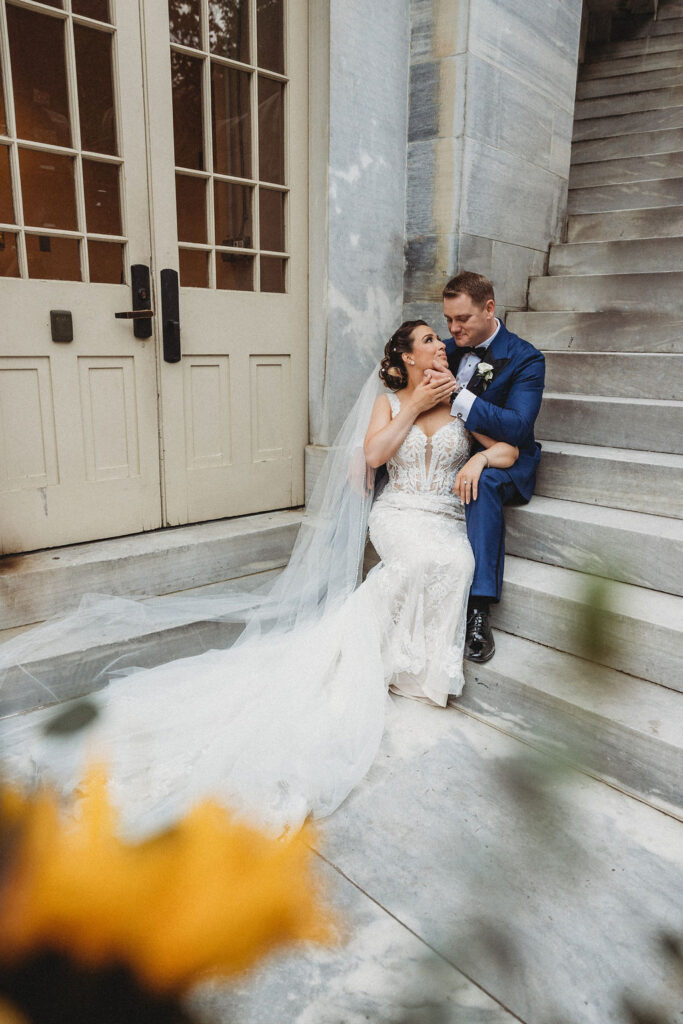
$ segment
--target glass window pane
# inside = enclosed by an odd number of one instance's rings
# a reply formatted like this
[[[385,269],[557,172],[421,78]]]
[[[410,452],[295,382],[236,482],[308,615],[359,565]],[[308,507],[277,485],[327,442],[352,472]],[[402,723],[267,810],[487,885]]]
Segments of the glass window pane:
[[[209,253],[204,251],[179,249],[179,277],[181,286],[196,287],[208,287],[209,283],[208,265]]]
[[[119,166],[85,159],[83,159],[83,170],[87,231],[91,233],[119,235],[122,233],[121,223],[119,177]]]
[[[123,244],[88,240],[88,251],[90,275],[90,281],[96,283],[105,283],[120,284],[125,283],[123,267]]]
[[[257,0],[257,38],[258,66],[284,74],[284,33],[283,0]]]
[[[261,283],[260,291],[265,292],[284,293],[286,290],[285,284],[286,278],[285,273],[287,260],[268,256],[261,256],[260,261]]]
[[[57,145],[70,146],[71,141],[66,78],[64,40],[64,21],[37,13],[8,4],[7,11],[17,131],[20,138]]]
[[[177,166],[203,170],[205,168],[202,123],[202,60],[171,52],[172,72],[174,140],[175,146],[175,162]]]
[[[176,199],[178,234],[178,241],[202,243],[207,243],[206,179],[176,174]]]
[[[284,185],[284,84],[259,75],[258,92],[259,180]]]
[[[116,155],[118,151],[117,145],[112,72],[112,35],[104,31],[74,25],[74,36],[76,59],[78,94],[82,148],[90,151]]]
[[[221,252],[216,252],[216,284],[218,288],[223,289],[253,291],[254,257],[229,254]]]
[[[285,194],[271,189],[260,188],[259,192],[260,212],[260,248],[275,251],[285,251]]]
[[[99,20],[108,23],[110,22],[109,8],[109,4],[108,0],[72,0],[72,9],[73,13]]]
[[[200,7],[200,0],[169,0],[168,6],[169,10],[170,41],[183,45],[195,48],[200,48],[201,32]]]
[[[60,9],[63,9],[63,0],[40,0],[48,6]]]
[[[25,223],[29,226],[78,230],[77,221],[74,176],[74,158],[49,152],[19,149],[21,181]]]
[[[249,0],[209,0],[209,35],[211,52],[244,63],[249,63]]]
[[[10,163],[9,159],[10,153],[9,147],[3,145],[0,149],[0,223],[15,223],[15,219],[13,207],[13,195],[11,185]]]
[[[212,64],[212,122],[214,157],[214,170],[220,173],[238,177],[251,177],[251,172],[250,74],[217,64]]]
[[[0,60],[0,134],[7,135],[8,133],[5,109],[3,84],[2,75],[2,63]]]
[[[26,235],[29,277],[34,278],[81,281],[81,275],[79,253],[79,243],[77,239],[40,235]]]
[[[0,277],[19,277],[19,272],[17,250],[17,235],[9,232],[0,232]]]
[[[215,236],[216,244],[224,246],[236,246],[253,248],[252,211],[252,188],[214,180]]]

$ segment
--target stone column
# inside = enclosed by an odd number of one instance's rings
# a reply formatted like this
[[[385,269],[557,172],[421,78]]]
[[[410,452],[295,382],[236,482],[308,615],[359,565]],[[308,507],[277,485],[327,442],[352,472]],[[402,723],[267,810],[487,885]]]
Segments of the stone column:
[[[385,0],[380,4],[368,4],[359,0],[311,0],[310,175],[311,205],[310,244],[310,356],[309,360],[310,444],[307,454],[307,495],[312,483],[321,446],[330,444],[393,328],[401,321],[404,256],[406,154],[410,28],[410,0]]]
[[[500,312],[525,308],[529,275],[543,274],[549,243],[560,240],[564,224],[582,7],[580,0],[427,0],[412,0],[412,37],[407,200],[407,259],[404,314],[406,319],[421,316],[442,329],[440,294],[445,281],[458,269],[475,269],[493,279]]]

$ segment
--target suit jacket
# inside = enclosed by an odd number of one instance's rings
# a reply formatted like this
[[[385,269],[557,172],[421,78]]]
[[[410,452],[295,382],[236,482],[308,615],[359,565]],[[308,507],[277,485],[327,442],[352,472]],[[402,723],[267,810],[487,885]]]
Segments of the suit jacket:
[[[468,429],[517,446],[520,453],[517,462],[506,471],[524,503],[530,499],[534,489],[536,469],[540,459],[540,447],[534,437],[534,424],[540,408],[545,378],[545,361],[543,355],[529,343],[509,331],[501,321],[500,329],[487,350],[484,361],[494,366],[493,378],[483,390],[483,380],[476,373],[466,388],[478,394],[464,423]],[[449,366],[455,376],[463,354],[450,336],[445,342]]]

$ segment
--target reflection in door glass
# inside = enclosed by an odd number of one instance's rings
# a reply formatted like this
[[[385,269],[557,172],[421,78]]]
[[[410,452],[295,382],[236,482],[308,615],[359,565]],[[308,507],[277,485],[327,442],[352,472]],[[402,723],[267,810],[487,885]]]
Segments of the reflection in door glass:
[[[219,289],[239,290],[252,291],[253,287],[254,257],[228,254],[224,252],[216,252],[216,284]]]
[[[17,249],[17,238],[16,233],[5,232],[0,232],[0,277],[19,277],[19,272]]]
[[[202,61],[173,51],[171,55],[173,100],[173,115],[175,150],[175,162],[177,166],[203,170],[205,166],[202,123]]]
[[[261,249],[278,252],[285,252],[285,196],[283,192],[261,187],[259,191],[260,221],[260,245]]]
[[[179,253],[179,276],[181,285],[191,287],[208,287],[209,283],[208,276],[208,263],[209,253],[201,250],[190,250],[180,248]]]
[[[109,12],[109,4],[108,0],[72,0],[72,9],[73,13],[109,23],[110,19]]]
[[[258,66],[284,75],[284,33],[283,0],[257,0]]]
[[[0,60],[0,134],[5,135],[7,134],[7,122],[5,110],[4,96],[2,74],[2,63]]]
[[[209,35],[211,52],[230,59],[244,63],[249,63],[249,0],[208,0],[209,10]]]
[[[36,235],[26,234],[26,241],[29,277],[36,278],[79,281],[81,276],[79,253],[79,244],[78,239],[58,237],[46,235]]]
[[[71,134],[67,93],[64,40],[64,22],[58,18],[41,14],[7,4],[7,15],[17,131],[18,136],[27,140],[65,146],[71,146]]]
[[[7,145],[0,148],[0,223],[11,224],[15,223],[15,218],[13,209],[9,152]]]
[[[80,123],[82,148],[90,151],[114,155],[118,152],[116,134],[112,72],[112,35],[104,30],[92,29],[76,24],[74,30]]]
[[[72,157],[54,153],[19,148],[21,182],[25,223],[29,226],[74,230],[78,230],[76,208],[74,172],[74,161]]]
[[[285,282],[286,260],[275,257],[267,256],[261,256],[260,266],[261,278],[261,292],[283,293],[286,291]]]
[[[169,0],[168,6],[169,10],[169,25],[171,42],[197,49],[201,47],[201,21],[200,0]]]
[[[216,244],[223,246],[253,248],[252,216],[252,197],[253,191],[251,187],[215,180],[214,185],[215,227],[215,236]]]
[[[235,177],[250,178],[252,173],[250,99],[250,74],[218,64],[212,64],[212,122],[214,157],[214,171]]]
[[[96,234],[121,235],[120,191],[119,186],[119,165],[83,159],[83,174],[87,231]]]
[[[259,75],[258,88],[259,180],[280,184],[284,184],[284,83]]]
[[[90,277],[90,282],[118,284],[124,283],[123,264],[123,245],[119,243],[113,243],[96,240],[88,240],[88,250]]]
[[[206,212],[206,179],[186,175],[176,174],[176,200],[178,231],[178,241],[201,243],[206,243],[207,239]]]

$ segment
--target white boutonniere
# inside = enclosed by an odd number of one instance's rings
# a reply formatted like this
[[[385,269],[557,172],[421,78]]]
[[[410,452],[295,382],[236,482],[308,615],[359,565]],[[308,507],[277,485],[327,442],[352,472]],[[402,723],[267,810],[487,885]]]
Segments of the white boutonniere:
[[[488,384],[492,379],[494,369],[492,365],[484,361],[480,361],[475,372]]]

